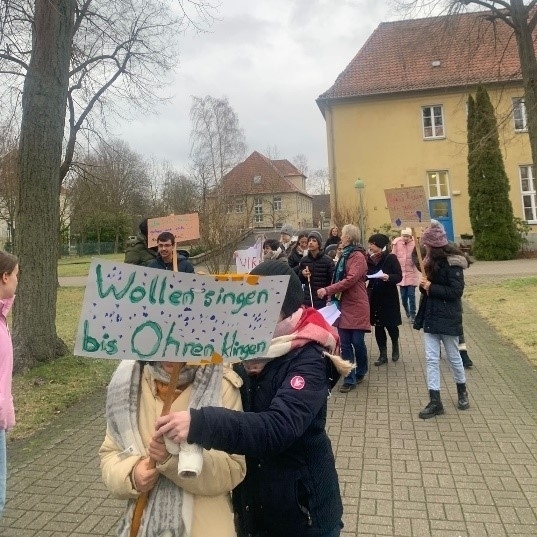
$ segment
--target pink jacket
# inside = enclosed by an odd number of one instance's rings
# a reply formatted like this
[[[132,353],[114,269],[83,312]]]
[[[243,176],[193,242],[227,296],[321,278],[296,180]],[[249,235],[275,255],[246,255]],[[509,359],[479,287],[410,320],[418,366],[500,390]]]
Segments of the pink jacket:
[[[10,334],[6,319],[14,300],[14,297],[9,299],[0,300],[0,429],[11,429],[15,424],[15,416],[12,395],[13,348]]]
[[[397,257],[401,267],[403,277],[401,282],[396,285],[402,286],[418,286],[420,277],[420,273],[414,264],[412,258],[412,253],[415,247],[415,244],[413,239],[406,244],[400,236],[393,240],[391,252]]]

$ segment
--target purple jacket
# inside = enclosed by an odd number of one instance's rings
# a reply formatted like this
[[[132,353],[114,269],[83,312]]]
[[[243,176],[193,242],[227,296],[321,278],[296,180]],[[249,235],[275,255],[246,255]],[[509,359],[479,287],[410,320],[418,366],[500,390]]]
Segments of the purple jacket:
[[[14,298],[0,300],[0,429],[11,429],[15,424],[15,416],[12,395],[13,347],[7,321],[7,316],[14,301]]]

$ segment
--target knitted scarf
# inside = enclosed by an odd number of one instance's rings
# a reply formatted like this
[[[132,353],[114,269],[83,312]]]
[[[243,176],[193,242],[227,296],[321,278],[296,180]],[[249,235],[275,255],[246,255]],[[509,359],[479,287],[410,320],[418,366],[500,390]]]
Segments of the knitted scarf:
[[[314,342],[324,348],[323,355],[331,360],[339,373],[346,376],[351,370],[353,365],[334,354],[339,351],[339,338],[337,330],[326,322],[323,316],[316,309],[303,307],[278,323],[274,332],[274,336],[269,347],[266,357],[270,359],[282,356],[309,343]]]
[[[124,453],[146,457],[147,453],[138,429],[138,410],[140,398],[140,388],[142,369],[140,362],[128,360],[123,360],[115,372],[108,387],[106,413],[108,430],[114,441]],[[161,474],[150,495],[140,525],[139,536],[163,537],[188,537],[190,533],[193,501],[192,495],[186,492]],[[208,365],[204,366],[187,366],[182,369],[177,387],[183,388],[192,383],[189,408],[199,408],[206,406],[221,406],[221,389],[223,370],[221,365]],[[128,537],[136,500],[130,499],[118,527],[118,537]],[[153,377],[158,380],[169,382],[169,376],[160,364],[149,365]]]
[[[348,258],[352,252],[357,251],[361,251],[365,256],[365,250],[361,246],[353,245],[347,245],[343,250],[337,262],[334,273],[333,279],[333,283],[337,283],[345,278],[346,272],[346,263]],[[331,297],[331,302],[335,304],[338,309],[341,309],[341,293],[337,293]]]

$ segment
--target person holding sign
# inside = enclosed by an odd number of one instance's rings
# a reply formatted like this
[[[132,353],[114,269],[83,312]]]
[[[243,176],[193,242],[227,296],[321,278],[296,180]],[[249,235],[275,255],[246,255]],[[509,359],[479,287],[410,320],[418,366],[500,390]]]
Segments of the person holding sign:
[[[243,480],[245,473],[244,457],[215,450],[202,450],[202,468],[187,467],[191,472],[184,472],[181,458],[184,454],[177,445],[155,434],[155,418],[160,415],[169,390],[174,390],[171,411],[201,408],[208,405],[221,406],[238,412],[242,409],[239,390],[242,380],[231,368],[220,365],[190,366],[185,364],[180,371],[178,383],[174,386],[169,385],[173,362],[144,362],[123,360],[114,374],[108,389],[106,408],[107,427],[106,436],[100,450],[102,477],[107,488],[115,497],[128,500],[118,531],[119,537],[154,537],[172,535],[180,537],[235,536],[230,491]],[[149,492],[148,501],[140,518],[136,509],[138,496]],[[150,463],[150,458],[156,462],[156,466]]]
[[[166,270],[173,270],[173,250],[175,247],[175,236],[170,232],[161,232],[157,239],[158,255],[148,266],[151,268],[158,268]],[[185,250],[179,250],[177,258],[178,264],[177,272],[194,273],[194,268],[188,259],[189,255]]]
[[[417,330],[423,328],[427,371],[427,382],[430,400],[426,407],[419,413],[419,418],[426,419],[445,413],[440,397],[440,348],[443,343],[457,389],[459,410],[469,409],[469,402],[466,386],[465,372],[458,348],[460,336],[462,332],[462,304],[461,300],[464,288],[463,270],[467,267],[466,259],[461,251],[449,243],[443,227],[434,225],[424,231],[421,241],[426,250],[420,282],[421,301],[414,325]]]
[[[6,495],[7,462],[6,455],[6,431],[15,425],[15,415],[12,394],[13,347],[7,321],[7,316],[14,301],[18,280],[18,261],[16,256],[0,250],[0,519],[2,516]]]
[[[174,412],[157,420],[158,434],[170,438],[177,443],[185,441],[202,445],[206,449],[217,449],[246,455],[247,471],[245,480],[233,492],[233,502],[237,518],[237,533],[239,537],[338,537],[343,525],[341,519],[343,511],[334,456],[326,431],[327,399],[340,373],[347,374],[351,365],[333,354],[338,346],[337,333],[315,309],[302,307],[304,295],[297,274],[286,264],[271,259],[258,265],[249,273],[264,276],[289,275],[289,281],[279,319],[266,358],[246,360],[238,367],[246,381],[241,390],[245,413],[222,408],[205,407],[184,412]]]

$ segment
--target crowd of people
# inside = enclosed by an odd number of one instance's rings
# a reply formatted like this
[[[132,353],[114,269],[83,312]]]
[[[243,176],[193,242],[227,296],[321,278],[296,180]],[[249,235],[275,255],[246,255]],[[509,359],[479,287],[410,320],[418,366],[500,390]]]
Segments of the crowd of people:
[[[443,344],[458,394],[457,406],[461,411],[469,408],[465,369],[471,366],[464,343],[461,302],[467,258],[448,239],[442,226],[435,221],[422,233],[418,258],[411,229],[404,229],[393,242],[387,235],[375,233],[362,246],[358,227],[350,224],[330,229],[326,243],[317,230],[295,234],[291,226],[282,226],[280,241],[268,239],[263,244],[264,260],[249,273],[262,277],[284,275],[290,278],[267,355],[237,364],[178,365],[168,362],[121,361],[109,385],[106,407],[107,433],[100,449],[103,482],[116,497],[128,500],[118,530],[119,537],[204,537],[210,535],[253,537],[339,537],[342,527],[343,509],[334,454],[326,430],[327,406],[330,393],[341,377],[340,392],[347,393],[356,388],[368,374],[368,356],[364,336],[373,329],[379,355],[374,365],[379,367],[388,363],[388,335],[393,363],[400,359],[399,328],[402,324],[401,307],[415,329],[423,329],[429,401],[418,417],[428,419],[445,413],[440,396],[440,351]],[[15,423],[11,391],[13,352],[6,319],[17,287],[18,258],[0,250],[0,517],[5,499],[6,477],[5,431]],[[174,235],[166,232],[159,234],[156,248],[148,248],[146,220],[140,224],[140,233],[127,252],[124,261],[157,269],[194,272],[187,253],[176,249]],[[328,305],[336,307],[340,316],[332,327],[319,310]],[[416,309],[416,287],[421,295]]]

